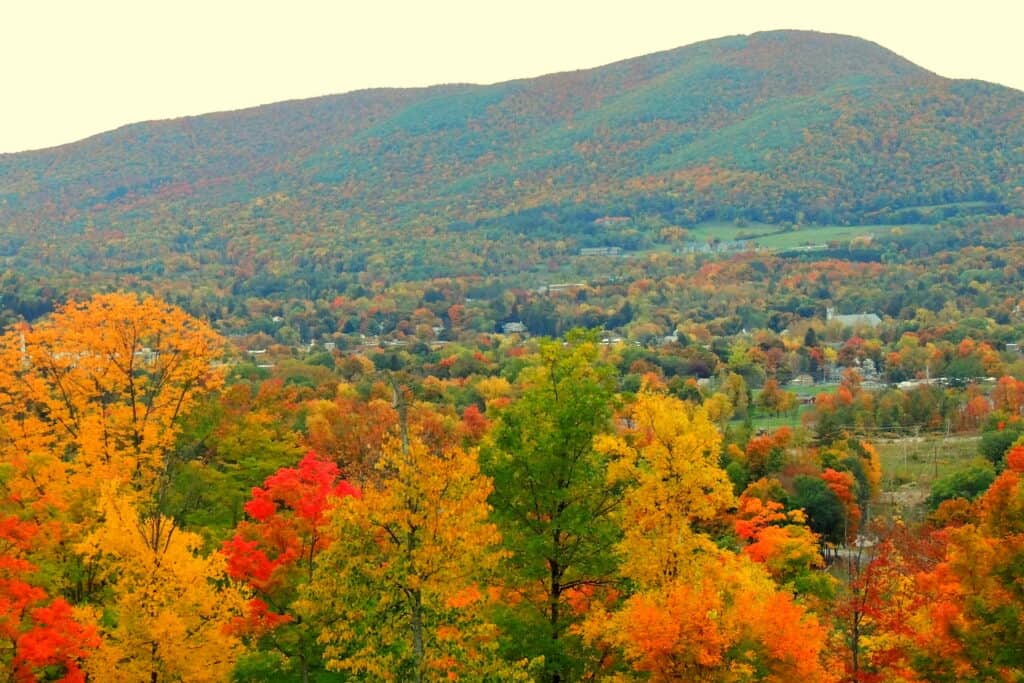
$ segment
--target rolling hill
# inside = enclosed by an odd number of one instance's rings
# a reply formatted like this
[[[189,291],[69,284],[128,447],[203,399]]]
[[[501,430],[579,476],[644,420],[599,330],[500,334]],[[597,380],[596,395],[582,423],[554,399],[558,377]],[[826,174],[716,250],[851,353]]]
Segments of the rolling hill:
[[[191,291],[248,296],[296,295],[323,298],[351,283],[514,272],[586,247],[645,248],[657,242],[665,228],[714,221],[755,221],[772,224],[899,223],[934,222],[966,212],[1007,213],[1024,209],[1024,93],[989,83],[944,79],[875,44],[857,38],[812,32],[780,31],[717,39],[592,69],[490,85],[445,85],[423,89],[371,90],[174,120],[139,123],[58,148],[0,156],[0,257],[8,272],[68,289],[172,283]]]

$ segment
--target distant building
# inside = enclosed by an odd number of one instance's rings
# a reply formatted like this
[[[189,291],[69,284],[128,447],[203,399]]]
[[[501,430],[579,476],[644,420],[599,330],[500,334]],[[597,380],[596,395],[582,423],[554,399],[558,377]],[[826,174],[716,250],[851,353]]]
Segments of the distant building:
[[[142,361],[146,365],[152,365],[157,359],[159,353],[148,347],[144,347],[139,350],[135,351],[133,355],[137,359]]]
[[[598,218],[593,221],[593,225],[603,226],[628,223],[633,219],[629,216],[604,216]]]
[[[804,373],[797,376],[790,381],[790,386],[802,387],[813,386],[814,384],[814,379],[810,374]]]
[[[502,332],[505,334],[524,334],[528,333],[528,328],[524,323],[516,321],[518,322],[508,322],[502,324]]]
[[[856,327],[861,326],[874,327],[880,325],[882,321],[880,317],[873,313],[865,313],[842,315],[836,315],[833,308],[830,307],[826,309],[826,318],[828,322],[837,322],[845,327]]]
[[[570,292],[587,287],[586,283],[553,283],[538,288],[538,292],[542,294],[552,294],[562,292]]]
[[[616,256],[621,255],[621,248],[616,246],[612,246],[610,247],[599,247],[581,248],[579,252],[580,256]]]

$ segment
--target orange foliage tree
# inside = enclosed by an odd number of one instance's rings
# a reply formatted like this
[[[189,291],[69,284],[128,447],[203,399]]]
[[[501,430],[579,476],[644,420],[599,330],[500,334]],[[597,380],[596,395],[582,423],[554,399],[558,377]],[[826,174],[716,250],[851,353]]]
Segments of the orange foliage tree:
[[[0,415],[4,452],[19,451],[21,461],[49,461],[51,479],[67,479],[72,497],[95,497],[97,481],[113,481],[150,494],[164,469],[164,458],[177,434],[176,420],[200,392],[220,384],[222,378],[210,365],[222,352],[222,340],[206,325],[179,309],[153,298],[122,294],[107,294],[67,304],[41,323],[13,329],[0,338]]]
[[[705,411],[669,397],[642,392],[628,415],[631,427],[619,436],[600,439],[599,447],[615,457],[608,476],[628,484],[622,515],[623,539],[615,548],[622,559],[622,573],[636,589],[617,610],[609,612],[598,604],[580,629],[587,643],[619,651],[625,664],[654,681],[758,679],[772,681],[835,680],[824,665],[825,629],[786,592],[777,589],[765,571],[747,558],[719,549],[705,529],[734,503],[731,488],[718,462],[721,438]],[[756,521],[747,528],[752,534],[765,525]]]
[[[926,601],[912,620],[916,633],[916,661],[923,677],[929,680],[944,680],[951,675],[960,680],[1019,680],[1024,678],[1024,518],[1024,458],[1014,454],[1013,461],[976,504],[977,520],[938,532],[948,541],[941,561],[931,571],[918,575],[917,588]]]

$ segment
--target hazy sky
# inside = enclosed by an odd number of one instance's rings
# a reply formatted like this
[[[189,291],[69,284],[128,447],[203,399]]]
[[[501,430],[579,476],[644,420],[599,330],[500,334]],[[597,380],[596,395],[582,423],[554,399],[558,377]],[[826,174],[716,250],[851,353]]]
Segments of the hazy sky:
[[[407,86],[454,82],[487,83],[593,66],[725,35],[783,28],[800,28],[850,34],[870,39],[943,76],[986,79],[1024,90],[1024,3],[1019,0],[750,0],[743,2],[724,0],[489,0],[337,0],[333,2],[234,0],[65,0],[7,0],[0,11],[0,62],[1,66],[0,153],[57,145],[140,120],[175,117],[378,86]]]

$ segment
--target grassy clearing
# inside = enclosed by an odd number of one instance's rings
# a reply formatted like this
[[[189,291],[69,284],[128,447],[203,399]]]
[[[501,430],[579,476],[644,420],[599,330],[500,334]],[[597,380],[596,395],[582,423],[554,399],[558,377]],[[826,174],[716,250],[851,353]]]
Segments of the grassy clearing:
[[[770,431],[786,426],[795,429],[802,425],[801,417],[808,407],[802,406],[797,410],[789,413],[776,416],[774,415],[757,414],[751,419],[751,423],[755,430],[760,430],[762,429]]]
[[[688,230],[689,234],[688,240],[702,242],[712,238],[723,240],[735,240],[768,235],[783,229],[780,225],[757,223],[750,223],[742,227],[730,222],[713,221],[696,225]]]
[[[965,436],[944,437],[931,435],[914,438],[873,441],[879,451],[882,467],[882,493],[871,503],[871,515],[877,518],[899,518],[921,521],[927,512],[925,501],[931,490],[931,485],[934,480],[962,468],[977,456],[977,447],[981,437]]]
[[[934,436],[921,436],[923,437],[875,441],[882,462],[883,482],[883,490],[895,490],[908,484],[915,484],[919,487],[928,490],[935,479],[961,468],[977,456],[977,448],[981,437],[955,436],[950,437]]]
[[[803,246],[827,244],[831,242],[848,243],[859,237],[874,237],[892,234],[894,230],[909,232],[927,229],[935,227],[927,224],[883,225],[843,225],[803,226],[796,230],[784,230],[782,225],[751,223],[741,227],[732,223],[720,222],[710,222],[697,225],[689,230],[689,240],[701,242],[714,238],[726,240],[749,239],[751,246],[757,246],[768,249],[779,250],[791,249]]]
[[[754,240],[761,247],[780,250],[796,248],[801,246],[827,244],[831,242],[848,243],[858,238],[873,238],[879,236],[893,234],[894,229],[905,233],[934,227],[932,225],[907,225],[817,226],[809,226],[793,231],[775,234]]]
[[[831,394],[836,392],[838,388],[838,383],[825,383],[806,386],[785,385],[784,389],[793,393],[799,397],[808,396],[817,396],[820,394]]]

